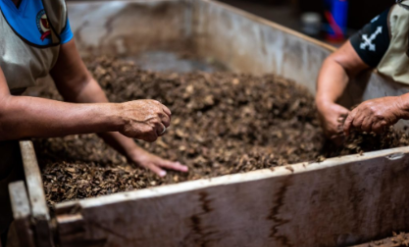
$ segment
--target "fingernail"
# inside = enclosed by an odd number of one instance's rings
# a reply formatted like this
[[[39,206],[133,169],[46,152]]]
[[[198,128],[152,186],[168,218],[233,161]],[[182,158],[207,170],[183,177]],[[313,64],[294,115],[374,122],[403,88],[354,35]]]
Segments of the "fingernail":
[[[162,177],[166,176],[167,172],[166,174],[166,171],[162,171],[159,173],[160,177]]]

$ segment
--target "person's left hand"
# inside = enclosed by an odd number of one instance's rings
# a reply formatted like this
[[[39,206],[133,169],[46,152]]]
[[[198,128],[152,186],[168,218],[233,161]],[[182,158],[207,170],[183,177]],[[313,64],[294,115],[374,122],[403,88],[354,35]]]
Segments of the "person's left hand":
[[[163,169],[167,169],[174,170],[184,172],[188,172],[188,167],[183,165],[182,164],[178,162],[174,162],[167,160],[161,158],[142,149],[138,149],[134,154],[130,155],[129,159],[133,162],[140,166],[150,170],[152,171],[159,176],[162,177],[166,176],[166,171]]]
[[[390,126],[396,123],[399,119],[403,118],[405,112],[403,109],[402,98],[398,96],[396,97],[385,97],[366,101],[362,103],[349,114],[344,124],[344,131],[347,136],[353,128],[359,131],[374,132],[378,133],[383,131],[385,128]]]

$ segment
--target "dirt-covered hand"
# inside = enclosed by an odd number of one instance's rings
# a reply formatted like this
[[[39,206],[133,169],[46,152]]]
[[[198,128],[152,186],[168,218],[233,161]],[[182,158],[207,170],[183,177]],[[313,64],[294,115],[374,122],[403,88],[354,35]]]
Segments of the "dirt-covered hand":
[[[370,132],[374,132],[378,133],[384,131],[388,127],[396,123],[400,119],[404,117],[405,113],[403,109],[403,105],[401,97],[385,97],[366,101],[362,103],[351,112],[345,122],[344,127],[344,131],[347,136],[353,128],[359,131]]]
[[[166,128],[170,126],[171,118],[171,111],[166,106],[155,100],[137,100],[120,104],[119,117],[122,123],[119,132],[126,136],[133,138],[140,139],[150,142],[154,142],[157,138],[165,133]]]
[[[156,174],[161,177],[163,177],[166,175],[166,171],[163,169],[167,169],[184,172],[188,172],[188,167],[183,165],[182,164],[178,162],[174,162],[167,160],[161,158],[155,155],[143,150],[138,150],[137,152],[132,155],[130,159],[135,163],[140,166],[150,170],[154,172]]]
[[[327,137],[335,142],[339,141],[343,134],[343,130],[342,126],[344,121],[349,114],[349,110],[340,105],[335,103],[327,102],[325,103],[317,104],[319,116],[324,132]]]

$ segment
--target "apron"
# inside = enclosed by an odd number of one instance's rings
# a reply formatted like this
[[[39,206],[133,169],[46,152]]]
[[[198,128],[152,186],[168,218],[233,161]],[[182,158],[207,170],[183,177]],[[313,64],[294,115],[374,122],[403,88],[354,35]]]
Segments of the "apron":
[[[31,43],[18,33],[10,24],[4,12],[0,9],[0,66],[5,76],[10,92],[14,95],[20,95],[26,88],[34,85],[36,80],[47,75],[57,61],[60,47],[61,40],[59,36],[67,24],[67,12],[64,0],[42,0],[42,4],[51,30],[51,42],[46,46],[39,46]],[[2,236],[3,247],[5,246],[5,237],[9,226],[12,220],[12,214],[8,190],[8,184],[11,182],[24,179],[24,172],[22,166],[21,156],[18,141],[9,141],[5,142],[0,142],[0,236]],[[39,0],[22,0],[25,1],[41,1]]]

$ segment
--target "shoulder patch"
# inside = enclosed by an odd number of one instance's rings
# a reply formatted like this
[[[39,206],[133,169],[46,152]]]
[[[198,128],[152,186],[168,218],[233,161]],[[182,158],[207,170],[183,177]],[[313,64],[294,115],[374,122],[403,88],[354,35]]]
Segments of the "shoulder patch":
[[[355,50],[363,61],[368,65],[373,68],[377,66],[383,57],[389,47],[390,41],[388,22],[388,18],[390,10],[390,8],[384,12],[373,19],[357,33],[350,38],[350,41]]]

